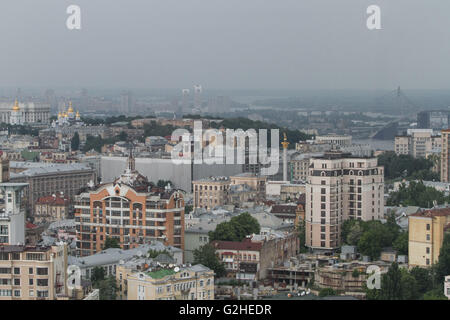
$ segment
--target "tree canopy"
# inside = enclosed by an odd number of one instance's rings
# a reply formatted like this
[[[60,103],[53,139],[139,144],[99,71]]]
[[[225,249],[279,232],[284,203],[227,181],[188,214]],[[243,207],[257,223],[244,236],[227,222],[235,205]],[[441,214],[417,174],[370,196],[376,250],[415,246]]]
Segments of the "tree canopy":
[[[388,179],[404,178],[424,180],[439,180],[439,175],[431,170],[434,164],[432,160],[424,158],[415,158],[410,155],[398,155],[393,151],[387,151],[378,156],[378,165],[384,166],[385,178]]]
[[[229,221],[221,223],[217,225],[215,231],[212,231],[208,234],[211,241],[217,240],[228,241],[242,241],[247,235],[256,234],[260,233],[260,226],[257,220],[250,215],[250,214],[246,212],[234,217]]]
[[[216,255],[214,247],[209,244],[207,244],[194,251],[194,264],[201,264],[213,270],[217,277],[221,277],[225,275],[225,268],[223,264]]]
[[[425,208],[429,208],[433,206],[433,201],[437,201],[437,204],[442,204],[445,202],[450,200],[449,196],[446,197],[443,192],[439,191],[432,187],[426,187],[422,181],[410,181],[408,186],[403,183],[400,185],[399,190],[391,193],[387,201],[387,206],[417,206]]]

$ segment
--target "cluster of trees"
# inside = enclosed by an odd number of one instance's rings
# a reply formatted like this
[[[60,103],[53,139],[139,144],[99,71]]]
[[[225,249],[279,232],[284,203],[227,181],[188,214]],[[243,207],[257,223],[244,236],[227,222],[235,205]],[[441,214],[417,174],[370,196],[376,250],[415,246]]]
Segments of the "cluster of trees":
[[[229,221],[218,224],[215,230],[209,232],[209,237],[210,241],[218,240],[225,241],[242,241],[246,236],[254,233],[257,234],[260,232],[260,226],[257,220],[250,215],[250,214],[246,212],[234,217]]]
[[[198,249],[194,250],[194,264],[201,264],[211,269],[215,272],[217,278],[224,276],[226,272],[224,265],[215,254],[215,248],[210,244],[206,244]]]
[[[92,287],[99,290],[99,295],[100,300],[116,300],[118,287],[116,281],[115,277],[111,276],[105,277],[105,270],[101,267],[94,267],[91,277]]]
[[[241,241],[248,235],[260,232],[260,226],[257,220],[248,213],[246,212],[234,217],[229,221],[218,224],[215,230],[208,233],[210,241],[218,240],[225,241]],[[207,244],[194,251],[194,264],[202,264],[215,271],[217,277],[221,277],[225,275],[225,268],[223,264],[215,254],[215,249],[211,244]]]
[[[366,296],[368,300],[417,300],[421,299],[426,300],[448,300],[443,293],[444,277],[450,273],[450,234],[445,234],[444,241],[440,253],[438,262],[431,267],[426,269],[418,267],[415,267],[408,271],[406,268],[399,268],[398,264],[394,262],[390,267],[387,273],[383,274],[381,280],[380,289],[369,289],[366,287]]]
[[[115,238],[107,237],[104,244],[103,249],[114,248],[120,248],[120,246],[119,241]]]
[[[417,180],[434,180],[438,181],[440,179],[439,174],[431,170],[434,164],[431,159],[419,158],[415,158],[410,155],[398,155],[393,151],[387,151],[378,156],[378,163],[380,166],[384,166],[385,178],[390,180],[392,179],[403,178]]]
[[[371,259],[379,259],[383,247],[392,247],[397,250],[399,254],[408,254],[408,236],[406,232],[402,232],[396,223],[394,214],[392,214],[384,224],[377,220],[371,221],[364,221],[352,219],[348,220],[343,223],[341,234],[341,239],[345,244],[357,246],[359,252],[364,255],[371,257]]]
[[[449,202],[450,196],[445,196],[443,192],[439,191],[432,187],[426,187],[422,181],[410,181],[408,187],[403,182],[400,186],[398,191],[391,193],[387,201],[387,206],[417,206],[425,208],[429,208],[433,206],[433,201],[437,201],[437,204],[442,204],[445,202]]]
[[[82,117],[82,121],[88,125],[110,125],[117,122],[129,122],[129,123],[133,120],[140,119],[144,118],[143,116],[139,116],[129,117],[124,115],[121,115],[117,116],[113,116],[105,118],[94,118]],[[154,116],[146,116],[145,118],[154,118]]]
[[[159,181],[158,179],[156,186],[160,188],[164,188],[170,184],[171,186],[175,185],[169,180],[164,180],[160,179]]]
[[[100,136],[95,136],[89,135],[86,137],[86,141],[82,151],[85,152],[89,151],[93,149],[97,151],[97,152],[101,152],[102,147],[105,145],[109,144],[113,144],[119,141],[126,141],[128,140],[128,136],[126,132],[122,131],[119,135],[110,138],[104,139]],[[71,142],[72,144],[73,140],[73,138]]]
[[[151,121],[151,123],[149,124],[145,124],[144,127],[144,135],[145,137],[152,136],[171,136],[173,132],[177,129],[177,127],[170,125],[163,125],[159,124],[155,121]]]

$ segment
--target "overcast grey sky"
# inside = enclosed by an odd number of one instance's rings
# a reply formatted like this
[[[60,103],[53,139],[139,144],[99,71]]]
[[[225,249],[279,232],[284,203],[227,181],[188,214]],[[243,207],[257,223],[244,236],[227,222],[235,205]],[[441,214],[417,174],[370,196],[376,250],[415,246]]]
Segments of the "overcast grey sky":
[[[387,89],[399,86],[411,89],[450,89],[450,1],[444,0],[257,0],[1,0],[0,5],[0,86],[85,86],[156,88],[177,88],[190,87],[195,83],[201,83],[205,88],[232,89]],[[71,4],[78,4],[82,10],[82,31],[71,31],[66,28],[66,8]],[[382,30],[369,31],[366,27],[366,9],[371,3],[381,6]]]

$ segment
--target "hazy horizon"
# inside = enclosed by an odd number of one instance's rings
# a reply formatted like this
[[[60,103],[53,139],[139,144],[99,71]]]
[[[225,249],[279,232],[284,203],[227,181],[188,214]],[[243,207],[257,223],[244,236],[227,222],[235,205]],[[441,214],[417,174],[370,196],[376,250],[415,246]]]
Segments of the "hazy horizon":
[[[394,2],[386,0],[345,0],[337,2],[330,0],[301,1],[291,0],[261,2],[256,0],[237,1],[201,0],[118,0],[113,2],[105,0],[38,1],[24,0],[20,1],[2,1],[0,13],[0,28],[4,30],[2,40],[4,47],[0,54],[0,88],[108,88],[146,90],[174,90],[200,84],[207,90],[267,90],[280,91],[393,90],[399,85],[405,90],[450,90],[450,42],[449,2],[442,1],[398,0]],[[71,31],[66,28],[66,9],[71,3],[81,6],[82,30]],[[382,30],[369,31],[366,27],[367,7],[373,4],[380,5]]]

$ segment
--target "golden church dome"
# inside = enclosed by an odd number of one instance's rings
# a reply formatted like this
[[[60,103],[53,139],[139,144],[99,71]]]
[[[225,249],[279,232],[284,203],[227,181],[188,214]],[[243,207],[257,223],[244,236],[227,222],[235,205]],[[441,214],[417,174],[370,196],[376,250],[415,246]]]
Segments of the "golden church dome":
[[[19,111],[20,109],[19,104],[18,106],[18,101],[16,98],[15,103],[12,110],[15,111]]]

